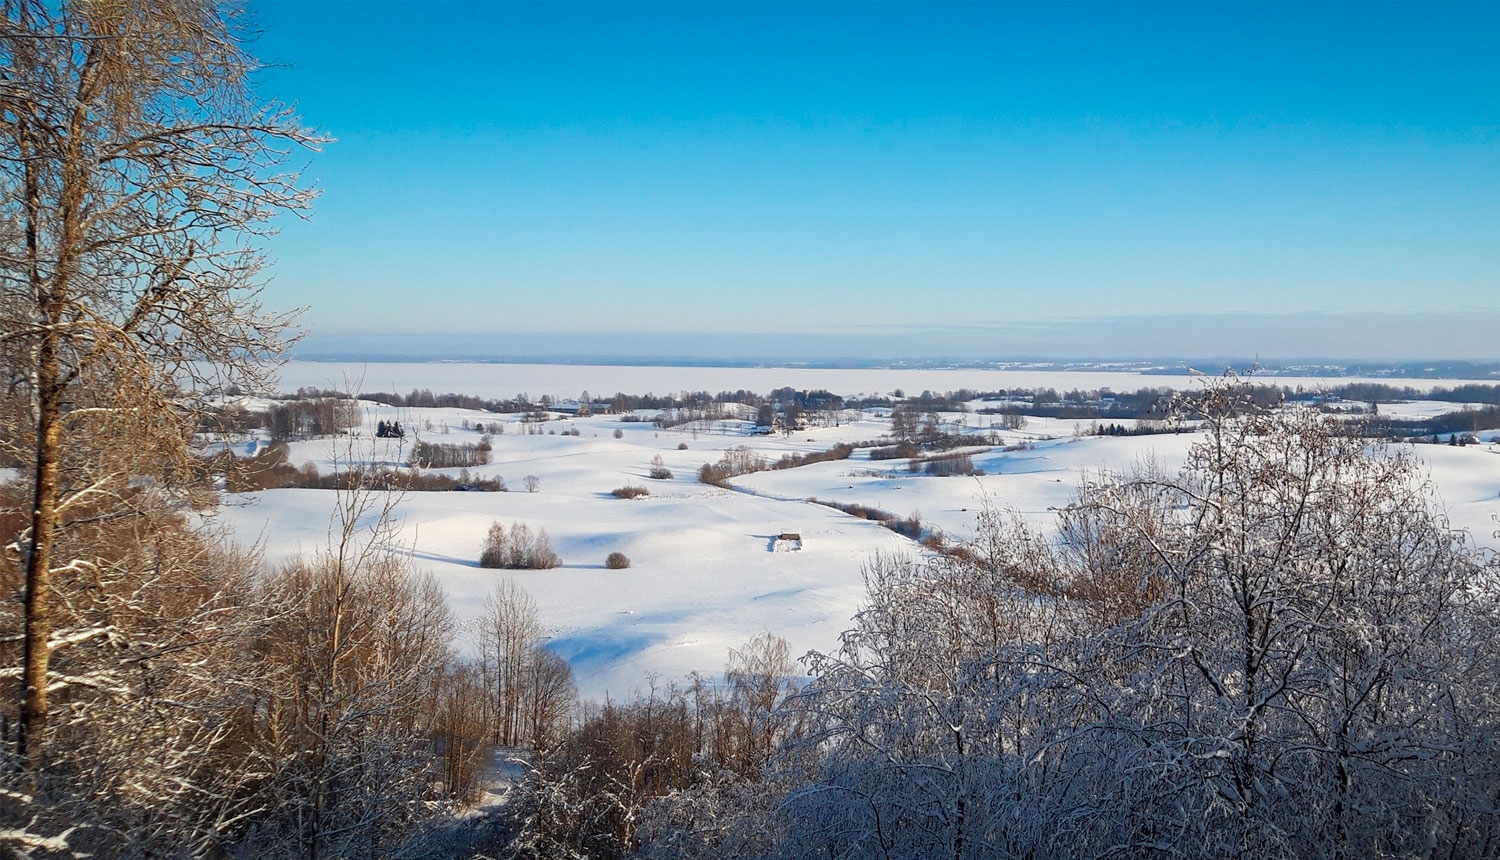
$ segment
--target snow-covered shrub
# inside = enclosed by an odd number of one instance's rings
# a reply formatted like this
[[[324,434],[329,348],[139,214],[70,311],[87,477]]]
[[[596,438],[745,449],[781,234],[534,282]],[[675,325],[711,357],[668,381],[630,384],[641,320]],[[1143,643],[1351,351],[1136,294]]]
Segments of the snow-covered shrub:
[[[650,478],[660,480],[668,480],[673,478],[673,473],[665,465],[663,460],[660,455],[654,455],[651,461],[648,475]]]
[[[608,554],[605,560],[605,568],[613,570],[628,569],[631,565],[631,561],[624,553],[616,551]]]
[[[1500,606],[1500,565],[1448,526],[1407,450],[1370,448],[1336,421],[1306,412],[1259,413],[1231,382],[1196,400],[1208,433],[1176,476],[1146,470],[1091,481],[1059,516],[1057,541],[1035,534],[1017,517],[986,511],[971,549],[927,559],[878,557],[866,569],[869,598],[837,652],[810,655],[814,682],[792,704],[809,726],[806,743],[788,750],[787,767],[800,759],[811,781],[784,794],[768,827],[783,835],[772,856],[907,857],[1265,857],[1422,856],[1435,844],[1454,856],[1485,857],[1500,838],[1500,819],[1492,800],[1500,790]]]
[[[780,470],[818,463],[848,459],[855,447],[847,443],[840,443],[825,451],[802,454],[792,453],[785,454],[778,460],[770,465],[771,470]]]
[[[971,456],[967,454],[944,454],[922,458],[913,458],[909,464],[910,471],[916,471],[920,470],[926,474],[941,477],[966,476],[974,474],[975,470]]]

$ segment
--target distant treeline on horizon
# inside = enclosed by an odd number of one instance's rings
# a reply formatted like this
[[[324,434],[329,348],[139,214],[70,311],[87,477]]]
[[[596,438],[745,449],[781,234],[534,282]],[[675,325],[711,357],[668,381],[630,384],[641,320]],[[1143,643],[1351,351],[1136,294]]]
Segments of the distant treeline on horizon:
[[[768,357],[732,358],[666,356],[574,355],[513,356],[368,353],[317,353],[293,355],[293,360],[311,362],[434,363],[508,364],[582,366],[768,368],[780,367],[839,370],[882,369],[940,369],[1081,372],[1116,372],[1169,376],[1204,374],[1215,375],[1230,370],[1242,375],[1261,377],[1303,376],[1408,379],[1500,380],[1500,361],[1486,362],[1447,360],[1388,362],[1342,362],[1325,359],[1255,360],[1233,358],[1112,360],[1012,358],[1002,359],[979,359],[940,357],[893,359]]]
[[[686,415],[698,420],[728,417],[727,404],[755,408],[766,416],[813,414],[835,416],[844,409],[889,408],[933,412],[971,411],[971,404],[981,403],[978,414],[1019,415],[1087,421],[1141,419],[1158,422],[1185,408],[1192,412],[1194,394],[1147,386],[1133,391],[1116,391],[1108,388],[1060,391],[1052,387],[907,393],[898,389],[889,396],[843,397],[823,389],[800,390],[787,386],[762,394],[742,389],[715,393],[700,391],[660,395],[619,393],[595,398],[584,391],[575,401],[557,400],[549,395],[493,399],[417,388],[406,394],[379,392],[359,394],[360,399],[402,408],[457,408],[494,413],[527,413],[531,419],[545,421],[553,411],[583,416],[601,411],[624,416],[622,420],[643,420],[630,414],[655,410],[659,426],[682,423]],[[1500,385],[1471,383],[1422,391],[1408,386],[1359,382],[1316,389],[1255,383],[1247,380],[1249,393],[1257,405],[1267,409],[1280,402],[1303,403],[1334,412],[1363,414],[1363,435],[1412,438],[1480,432],[1500,427]],[[1402,419],[1379,415],[1378,404],[1422,400],[1459,404],[1461,408],[1431,417]],[[283,395],[286,400],[322,402],[350,399],[346,392],[302,387],[295,394]]]

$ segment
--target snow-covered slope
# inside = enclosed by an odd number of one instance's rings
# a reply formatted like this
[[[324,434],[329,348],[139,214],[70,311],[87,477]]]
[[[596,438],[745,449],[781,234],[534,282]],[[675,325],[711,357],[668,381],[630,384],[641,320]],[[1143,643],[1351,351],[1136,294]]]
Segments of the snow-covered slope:
[[[479,476],[503,476],[511,492],[411,492],[400,503],[401,534],[416,568],[436,576],[461,620],[473,618],[499,577],[514,579],[537,599],[555,650],[569,661],[585,697],[622,696],[656,678],[664,682],[696,670],[719,671],[730,649],[767,629],[789,638],[796,653],[834,647],[862,598],[861,564],[876,551],[920,551],[915,543],[873,523],[806,501],[810,498],[865,505],[903,516],[917,512],[926,526],[967,538],[982,504],[1014,508],[1040,529],[1051,524],[1051,509],[1066,504],[1085,474],[1152,463],[1169,472],[1179,468],[1195,436],[1074,437],[1074,423],[1031,419],[1024,431],[997,430],[1004,445],[973,456],[982,477],[936,477],[908,472],[905,460],[871,461],[865,448],[845,460],[738,476],[731,491],[696,483],[696,470],[731,446],[748,445],[771,461],[788,452],[824,451],[839,442],[878,439],[890,422],[877,415],[784,436],[751,437],[744,422],[716,422],[707,431],[666,430],[609,416],[549,421],[541,435],[527,435],[517,417],[450,409],[396,409],[369,405],[353,438],[292,443],[291,463],[313,462],[323,472],[357,461],[403,462],[412,442],[372,438],[376,421],[397,419],[432,442],[478,442],[480,434],[462,424],[504,422],[506,431],[493,437],[493,463],[470,471]],[[271,561],[326,547],[333,505],[329,491],[286,489],[232,497],[218,516],[243,543],[263,540]],[[1500,510],[1500,446],[1417,446],[1454,524],[1491,546]],[[548,571],[491,571],[476,566],[481,542],[492,521],[546,528],[564,566]],[[800,552],[774,552],[775,537],[784,531],[802,534]],[[659,456],[675,476],[666,481],[647,478],[652,456]],[[609,491],[629,484],[646,486],[650,497],[617,499]],[[618,550],[633,562],[626,570],[605,570],[604,558]],[[985,431],[987,416],[944,416]],[[537,493],[523,491],[527,474],[540,479]]]

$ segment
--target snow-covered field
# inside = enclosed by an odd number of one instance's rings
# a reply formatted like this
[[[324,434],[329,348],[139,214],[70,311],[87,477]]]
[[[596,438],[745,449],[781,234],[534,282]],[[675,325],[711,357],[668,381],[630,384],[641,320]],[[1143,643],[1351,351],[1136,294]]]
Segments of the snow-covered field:
[[[612,416],[552,420],[541,435],[527,435],[517,418],[455,409],[396,409],[366,404],[363,428],[353,440],[316,440],[291,444],[291,463],[313,462],[325,473],[353,454],[360,460],[404,462],[410,442],[372,438],[376,421],[398,419],[430,442],[478,442],[480,434],[462,423],[503,421],[506,432],[493,436],[493,462],[471,473],[505,478],[510,492],[411,492],[400,504],[401,534],[416,566],[439,579],[459,619],[472,619],[499,577],[513,578],[537,599],[555,650],[569,661],[585,697],[619,697],[650,682],[677,680],[691,671],[720,671],[729,649],[768,629],[791,640],[795,653],[834,647],[863,596],[861,565],[876,551],[920,551],[915,543],[875,524],[805,500],[809,498],[866,505],[904,516],[918,512],[924,524],[960,538],[972,534],[978,509],[985,504],[1016,510],[1037,527],[1049,526],[1052,508],[1066,504],[1084,474],[1152,462],[1167,470],[1178,469],[1194,436],[1076,437],[1075,422],[1031,418],[1023,431],[999,430],[1006,445],[973,456],[982,477],[937,477],[907,472],[905,460],[872,461],[864,448],[848,459],[738,477],[731,491],[697,483],[697,469],[734,445],[748,445],[768,459],[881,437],[890,429],[886,417],[870,413],[842,426],[799,431],[791,436],[746,436],[742,422],[716,423],[711,431],[664,430]],[[232,497],[219,516],[241,542],[263,541],[271,561],[326,547],[332,511],[330,491],[286,489]],[[1500,446],[1493,442],[1470,447],[1417,446],[1454,524],[1491,547],[1500,505]],[[494,571],[478,568],[477,559],[486,530],[496,520],[546,529],[564,566],[548,571]],[[857,390],[783,375],[735,377],[736,369],[719,376],[678,380],[657,390],[750,388],[764,392],[783,384],[827,385],[838,394]],[[492,389],[455,379],[408,380],[398,385],[499,396],[546,391],[533,378]],[[941,383],[871,376],[870,389],[977,386],[975,382]],[[801,551],[773,552],[776,534],[801,533]],[[646,474],[654,454],[675,474],[671,480],[650,480]],[[648,498],[617,499],[609,491],[630,484],[648,487]],[[605,570],[604,558],[617,550],[633,561],[627,570]],[[569,384],[602,393],[610,384],[578,377]],[[621,390],[644,392],[639,380],[617,379]],[[985,429],[989,416],[968,415],[967,427]],[[540,479],[537,493],[524,491],[527,474]],[[1148,385],[1171,377],[1146,377]]]

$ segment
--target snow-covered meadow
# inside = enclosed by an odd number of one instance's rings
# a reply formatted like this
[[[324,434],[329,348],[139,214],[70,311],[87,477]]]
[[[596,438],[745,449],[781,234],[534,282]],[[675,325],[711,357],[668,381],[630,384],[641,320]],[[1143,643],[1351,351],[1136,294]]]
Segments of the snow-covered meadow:
[[[861,566],[875,552],[920,552],[920,545],[876,524],[806,500],[861,504],[903,516],[918,514],[924,525],[961,539],[972,534],[977,512],[985,505],[1015,510],[1044,530],[1086,474],[1151,463],[1170,471],[1180,466],[1195,434],[1118,437],[1078,436],[1076,422],[1031,418],[1022,430],[1002,429],[999,416],[946,414],[953,427],[999,433],[1002,444],[972,457],[981,477],[939,477],[908,472],[905,459],[872,461],[866,448],[843,460],[739,476],[728,490],[697,483],[697,468],[742,444],[769,460],[885,436],[890,419],[874,410],[843,424],[769,436],[748,436],[748,422],[723,421],[692,429],[664,429],[610,415],[554,418],[529,435],[520,417],[457,409],[395,408],[364,402],[361,427],[351,437],[291,443],[291,464],[312,463],[325,473],[356,459],[404,463],[416,433],[429,442],[479,442],[477,423],[502,423],[489,465],[469,469],[477,477],[503,476],[510,492],[412,492],[399,505],[400,536],[416,567],[437,577],[460,621],[474,618],[499,577],[513,578],[537,599],[555,651],[568,660],[584,697],[617,697],[697,671],[719,672],[730,650],[766,629],[790,639],[795,653],[834,647],[864,594]],[[369,366],[360,373],[365,391],[427,389],[485,396],[575,397],[584,388],[595,393],[828,387],[835,394],[1044,386],[1133,388],[1193,384],[1188,378],[1066,372],[995,377],[1000,371],[947,371],[661,368],[418,364]],[[330,490],[281,489],[230,497],[218,517],[242,543],[261,542],[271,562],[327,546],[334,504]],[[1487,444],[1465,447],[1417,446],[1453,524],[1492,547],[1500,505],[1500,447],[1489,432]],[[563,565],[548,571],[481,570],[477,560],[486,531],[495,520],[546,529]],[[281,389],[343,387],[344,370],[332,365],[292,364],[282,375]],[[403,441],[373,437],[380,420],[400,420],[411,432]],[[775,536],[796,531],[803,538],[800,552],[773,552]],[[645,486],[649,497],[616,499],[610,491],[628,485]],[[605,569],[605,556],[618,550],[632,561],[626,570]],[[654,455],[674,474],[667,481],[647,477]],[[527,475],[540,479],[536,493],[525,491]]]

